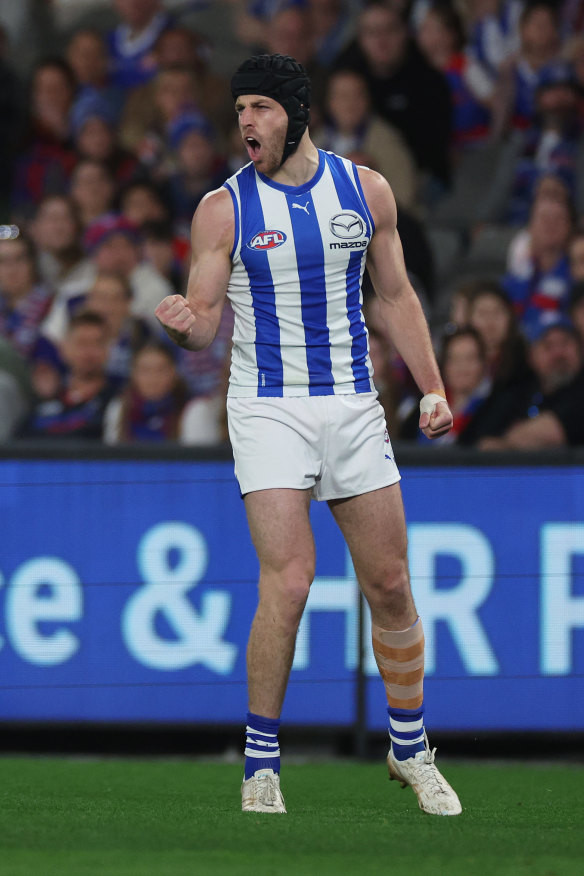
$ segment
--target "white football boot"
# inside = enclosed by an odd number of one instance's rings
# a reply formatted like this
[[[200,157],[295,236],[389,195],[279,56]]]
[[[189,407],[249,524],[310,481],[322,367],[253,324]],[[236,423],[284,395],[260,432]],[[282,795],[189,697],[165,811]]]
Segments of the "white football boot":
[[[390,780],[398,780],[403,788],[410,786],[417,796],[420,809],[429,814],[448,816],[461,814],[462,809],[458,796],[441,774],[433,762],[436,749],[430,751],[427,738],[425,734],[425,751],[417,752],[415,756],[403,761],[396,760],[390,748],[387,758],[387,762]]]
[[[286,813],[286,808],[280,788],[280,777],[271,769],[257,771],[251,778],[243,781],[241,790],[242,796],[242,811],[269,813]]]

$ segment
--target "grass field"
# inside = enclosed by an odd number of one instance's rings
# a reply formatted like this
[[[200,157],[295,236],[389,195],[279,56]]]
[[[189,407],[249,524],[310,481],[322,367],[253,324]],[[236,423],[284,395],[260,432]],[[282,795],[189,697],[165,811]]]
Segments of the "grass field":
[[[580,766],[441,764],[460,796],[465,812],[454,819],[421,814],[412,791],[388,782],[384,765],[343,762],[285,766],[282,779],[289,814],[280,816],[242,814],[239,810],[240,766],[214,763],[145,761],[0,758],[0,875],[5,876],[159,876],[290,876],[349,876],[391,876],[501,874],[584,874],[584,769]]]

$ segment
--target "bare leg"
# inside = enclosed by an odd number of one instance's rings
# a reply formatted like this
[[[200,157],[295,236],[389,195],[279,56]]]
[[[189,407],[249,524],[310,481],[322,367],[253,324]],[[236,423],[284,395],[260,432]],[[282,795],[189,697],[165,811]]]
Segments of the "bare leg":
[[[286,489],[270,489],[250,493],[244,498],[251,536],[260,561],[259,602],[248,641],[247,660],[249,707],[251,712],[270,718],[279,718],[293,659],[298,627],[314,575],[315,563],[314,541],[309,518],[310,491]]]
[[[415,622],[417,615],[411,592],[407,559],[407,537],[403,506],[399,483],[384,488],[347,499],[330,501],[329,506],[344,536],[350,550],[359,584],[370,606],[373,623],[384,630],[404,630]]]

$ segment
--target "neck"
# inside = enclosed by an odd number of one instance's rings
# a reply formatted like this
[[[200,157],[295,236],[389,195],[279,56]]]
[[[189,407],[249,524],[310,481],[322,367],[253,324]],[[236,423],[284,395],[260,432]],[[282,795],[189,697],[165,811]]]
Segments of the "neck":
[[[319,155],[306,130],[297,149],[270,177],[273,181],[283,185],[298,187],[309,181],[315,174],[319,165]]]

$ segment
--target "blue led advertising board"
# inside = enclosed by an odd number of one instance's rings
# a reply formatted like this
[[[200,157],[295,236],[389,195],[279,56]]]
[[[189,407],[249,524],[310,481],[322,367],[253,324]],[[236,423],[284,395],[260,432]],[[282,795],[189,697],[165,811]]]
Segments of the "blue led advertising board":
[[[258,565],[247,531],[244,509],[229,462],[90,460],[69,461],[0,460],[0,518],[2,537],[0,568],[0,721],[198,723],[241,722],[246,711],[245,646],[256,602]],[[413,589],[426,634],[426,705],[429,726],[443,730],[584,730],[584,467],[412,467],[402,469]],[[283,717],[290,724],[349,726],[355,721],[358,624],[357,589],[350,558],[326,505],[313,503],[312,516],[317,548],[317,573],[300,631]],[[367,645],[367,723],[372,731],[386,727],[385,696]]]

